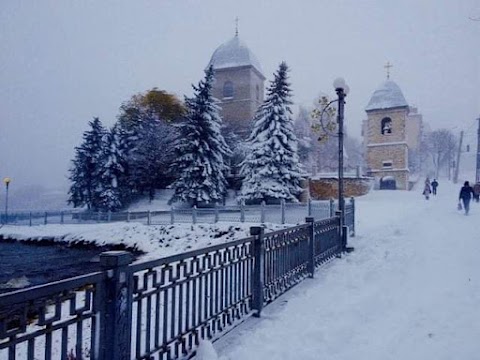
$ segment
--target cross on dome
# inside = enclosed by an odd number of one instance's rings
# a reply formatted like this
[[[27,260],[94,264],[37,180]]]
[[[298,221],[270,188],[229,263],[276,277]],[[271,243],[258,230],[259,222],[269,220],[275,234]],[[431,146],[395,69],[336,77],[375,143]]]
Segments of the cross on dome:
[[[394,67],[393,66],[388,60],[387,63],[384,67],[387,71],[387,81],[390,77],[390,68]]]

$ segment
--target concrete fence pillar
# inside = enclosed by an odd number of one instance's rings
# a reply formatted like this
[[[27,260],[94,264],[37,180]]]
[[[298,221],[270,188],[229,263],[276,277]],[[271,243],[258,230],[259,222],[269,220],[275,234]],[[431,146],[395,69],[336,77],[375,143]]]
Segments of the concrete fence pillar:
[[[100,354],[96,354],[95,358],[106,360],[130,360],[131,349],[132,307],[133,298],[132,293],[133,286],[132,275],[127,267],[132,261],[132,256],[129,252],[123,251],[109,251],[100,254],[100,264],[102,269],[106,274],[106,279],[99,295],[102,297],[100,313],[100,323],[99,346],[97,350]]]

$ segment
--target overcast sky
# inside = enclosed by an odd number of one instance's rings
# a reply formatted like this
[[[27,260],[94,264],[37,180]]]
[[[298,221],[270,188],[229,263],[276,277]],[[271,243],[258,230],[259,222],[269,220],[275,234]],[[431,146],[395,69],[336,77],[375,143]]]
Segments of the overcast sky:
[[[133,1],[1,0],[0,9],[0,177],[13,177],[12,187],[30,184],[57,186],[66,184],[67,168],[89,120],[97,115],[108,127],[114,123],[120,104],[133,94],[155,87],[183,96],[192,94],[191,84],[199,81],[213,51],[235,33],[235,16],[239,17],[239,36],[257,56],[269,81],[281,60],[291,67],[291,80],[295,103],[310,105],[320,92],[333,94],[332,81],[339,76],[344,77],[351,88],[346,105],[347,127],[351,135],[360,138],[360,125],[365,116],[364,108],[373,92],[386,77],[384,66],[388,60],[392,63],[391,77],[401,88],[409,104],[417,106],[432,129],[443,127],[468,130],[472,136],[476,129],[475,119],[480,115],[480,22],[471,21],[468,17],[480,17],[480,0],[384,0],[312,1],[211,0]]]

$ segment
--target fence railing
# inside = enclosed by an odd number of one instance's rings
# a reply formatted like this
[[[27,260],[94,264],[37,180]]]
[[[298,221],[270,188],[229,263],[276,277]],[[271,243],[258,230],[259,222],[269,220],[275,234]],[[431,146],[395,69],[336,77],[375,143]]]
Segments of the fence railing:
[[[102,270],[96,273],[0,295],[0,359],[33,359],[38,357],[48,359],[175,359],[189,356],[195,349],[200,339],[216,339],[227,330],[252,315],[260,316],[263,307],[307,277],[313,277],[316,267],[342,252],[342,241],[339,236],[340,218],[336,217],[316,221],[310,216],[305,224],[267,234],[262,227],[251,227],[251,237],[143,263],[130,264],[132,258],[128,252],[107,252],[100,255]]]
[[[263,223],[268,222],[286,224],[294,224],[301,223],[307,217],[313,217],[317,220],[333,217],[338,205],[332,200],[326,201],[310,201],[305,204],[299,203],[288,203],[282,202],[277,205],[257,205],[219,206],[212,208],[171,208],[170,210],[152,211],[104,212],[94,212],[73,210],[61,211],[33,211],[9,212],[7,217],[4,213],[0,213],[0,220],[2,224],[31,226],[35,225],[58,224],[84,224],[116,222],[139,222],[149,225],[156,225],[180,223],[206,223],[229,222],[244,222]],[[350,199],[345,208],[346,221],[348,221],[350,214],[354,213],[354,198]]]

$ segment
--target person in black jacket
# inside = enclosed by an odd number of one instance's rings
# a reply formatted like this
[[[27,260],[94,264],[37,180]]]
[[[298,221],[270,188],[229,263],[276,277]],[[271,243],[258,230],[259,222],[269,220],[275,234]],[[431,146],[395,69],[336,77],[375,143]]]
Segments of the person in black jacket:
[[[469,209],[470,201],[474,192],[468,181],[465,181],[464,186],[461,188],[459,196],[459,203],[461,199],[462,203],[463,201],[463,206],[465,211],[465,215],[468,215],[469,211]]]
[[[438,194],[437,193],[437,188],[439,184],[437,180],[435,179],[434,179],[431,184],[433,196],[434,195]]]

